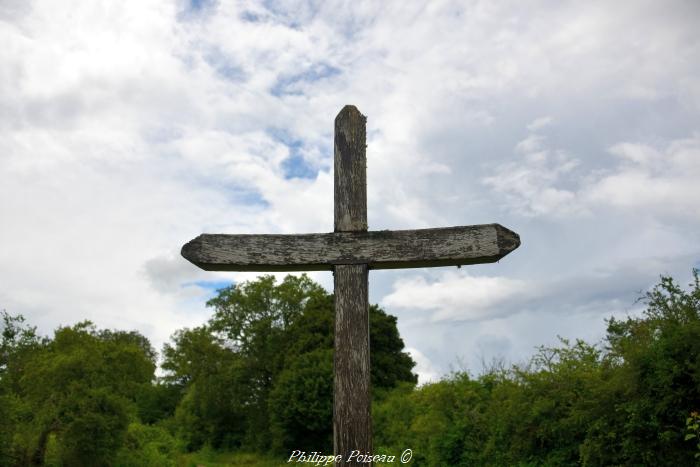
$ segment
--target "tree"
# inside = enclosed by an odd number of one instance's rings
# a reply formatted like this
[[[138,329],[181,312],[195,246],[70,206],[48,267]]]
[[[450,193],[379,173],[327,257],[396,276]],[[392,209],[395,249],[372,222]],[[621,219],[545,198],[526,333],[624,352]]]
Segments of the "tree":
[[[416,365],[408,353],[404,352],[404,343],[399,334],[397,326],[397,317],[388,314],[376,305],[372,305],[369,312],[370,332],[371,378],[372,387],[376,389],[385,389],[392,388],[402,382],[417,383],[417,376],[411,370]]]
[[[263,276],[254,281],[247,282],[222,289],[217,296],[211,299],[206,305],[214,309],[214,314],[210,321],[211,330],[224,340],[226,346],[242,357],[242,363],[239,375],[246,382],[248,389],[245,400],[247,429],[244,444],[249,448],[261,450],[268,449],[270,442],[270,420],[268,402],[275,378],[282,370],[290,338],[289,329],[302,313],[310,298],[325,294],[322,288],[305,275],[297,276],[288,275],[284,278],[281,284],[277,285],[273,276]]]
[[[325,452],[332,452],[332,423],[334,319],[333,296],[324,292],[309,298],[303,311],[289,327],[288,345],[284,362],[284,369],[276,380],[271,397],[270,411],[273,429],[272,436],[274,447],[281,452],[301,446]],[[417,378],[411,371],[415,364],[409,355],[403,351],[404,345],[396,326],[396,318],[387,314],[374,304],[369,310],[370,339],[371,382],[374,394],[393,388],[401,382],[415,385]]]
[[[605,384],[600,393],[600,407],[596,423],[592,426],[582,450],[584,462],[590,465],[622,463],[652,465],[692,465],[694,461],[692,449],[684,440],[685,422],[690,413],[700,407],[700,282],[697,270],[693,270],[693,281],[687,292],[669,277],[662,275],[660,283],[642,297],[646,308],[641,316],[619,320],[612,318],[608,321]]]
[[[333,349],[319,348],[290,358],[286,367],[279,375],[270,397],[270,415],[272,427],[272,448],[277,451],[287,452],[297,446],[311,451],[332,452],[333,380]]]
[[[173,388],[178,388],[181,397],[175,415],[179,435],[188,450],[197,450],[207,443],[217,448],[234,448],[241,445],[247,428],[244,412],[250,396],[242,368],[242,357],[232,350],[224,346],[223,340],[214,335],[209,327],[202,326],[197,328],[180,330],[172,337],[173,343],[164,345],[162,368],[168,372],[163,380]]]
[[[212,446],[233,445],[258,450],[267,450],[272,446],[280,450],[300,446],[316,446],[327,449],[330,443],[332,430],[332,374],[334,320],[333,297],[305,275],[287,277],[278,285],[272,275],[224,288],[207,303],[215,311],[208,325],[197,329],[178,332],[164,349],[163,368],[167,371],[166,380],[182,387],[184,396],[176,411],[179,428],[190,433],[185,439],[192,450],[209,442]],[[410,372],[414,364],[409,355],[403,352],[403,343],[396,328],[396,319],[374,306],[370,308],[372,373],[372,381],[377,389],[392,387],[402,380],[415,385],[416,377]]]
[[[19,385],[27,365],[35,353],[39,351],[46,342],[36,334],[36,328],[27,325],[22,315],[12,316],[4,310],[0,314],[1,323],[0,344],[0,465],[9,465],[25,461],[17,451],[12,441],[21,428],[22,419],[27,417],[31,412],[25,401],[18,395]]]
[[[27,464],[42,465],[49,440],[54,438],[58,444],[62,461],[68,465],[108,465],[122,443],[129,421],[135,417],[137,399],[143,387],[151,384],[155,370],[154,354],[147,340],[138,334],[118,331],[99,331],[89,322],[83,322],[71,327],[63,327],[56,330],[53,339],[48,341],[27,359],[17,386],[17,394],[31,410],[31,414],[26,421],[20,449]]]

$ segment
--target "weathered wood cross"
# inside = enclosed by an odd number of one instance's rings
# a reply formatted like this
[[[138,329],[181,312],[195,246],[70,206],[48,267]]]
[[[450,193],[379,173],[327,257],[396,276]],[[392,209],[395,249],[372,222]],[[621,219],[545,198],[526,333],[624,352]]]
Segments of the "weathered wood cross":
[[[334,158],[334,232],[296,235],[246,235],[202,234],[182,247],[182,256],[201,268],[212,271],[293,271],[330,270],[334,272],[335,315],[334,362],[334,450],[342,459],[340,466],[362,464],[355,459],[348,461],[351,451],[356,450],[364,455],[372,453],[368,297],[368,269],[379,269],[448,266],[495,262],[519,246],[520,240],[517,234],[497,224],[493,224],[399,231],[368,231],[366,189],[366,117],[353,106],[345,106],[335,119]]]

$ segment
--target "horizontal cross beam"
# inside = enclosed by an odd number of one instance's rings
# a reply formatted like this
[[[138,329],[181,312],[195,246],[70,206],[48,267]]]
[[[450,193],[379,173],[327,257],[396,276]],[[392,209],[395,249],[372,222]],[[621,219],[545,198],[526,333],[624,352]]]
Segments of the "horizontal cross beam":
[[[182,256],[204,270],[217,271],[299,271],[332,270],[335,265],[367,264],[370,269],[412,268],[463,265],[496,262],[521,244],[518,234],[498,224],[479,225],[413,230],[318,233],[297,235],[255,234],[230,235],[224,234],[202,234],[182,247]]]

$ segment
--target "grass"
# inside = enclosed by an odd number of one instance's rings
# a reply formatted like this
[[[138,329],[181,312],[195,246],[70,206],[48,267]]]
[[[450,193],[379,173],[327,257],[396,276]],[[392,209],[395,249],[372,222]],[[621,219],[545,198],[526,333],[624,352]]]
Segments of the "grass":
[[[255,453],[231,452],[219,452],[205,448],[197,452],[182,455],[178,462],[178,467],[237,467],[241,466],[250,467],[276,467],[289,466],[284,460]]]

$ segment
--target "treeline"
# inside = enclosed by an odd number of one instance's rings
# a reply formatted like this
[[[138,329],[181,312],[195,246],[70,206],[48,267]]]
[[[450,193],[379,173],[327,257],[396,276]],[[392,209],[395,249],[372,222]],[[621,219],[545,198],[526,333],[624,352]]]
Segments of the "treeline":
[[[20,317],[3,312],[0,342],[0,466],[174,466],[181,452],[245,450],[278,454],[286,459],[294,449],[332,453],[333,297],[305,276],[285,278],[280,284],[269,276],[220,290],[208,304],[214,313],[206,326],[178,331],[160,352],[161,377],[156,377],[157,355],[148,340],[137,332],[101,330],[88,322],[57,329],[52,337],[41,337]],[[666,277],[644,297],[647,309],[640,317],[608,321],[607,335],[601,344],[563,341],[558,347],[541,347],[527,365],[494,367],[477,378],[459,372],[439,382],[417,388],[412,362],[398,333],[395,318],[372,305],[370,319],[375,454],[398,455],[409,447],[413,452],[413,465],[428,466],[696,465],[699,456],[700,396],[700,287],[697,270],[689,290],[685,290]]]
[[[694,270],[694,282],[686,292],[666,276],[643,299],[647,307],[641,317],[608,320],[607,333],[602,345],[593,345],[579,340],[572,342],[563,339],[557,347],[540,347],[528,365],[507,368],[498,365],[475,380],[462,372],[414,391],[409,385],[394,391],[374,406],[375,449],[395,454],[411,447],[416,465],[427,466],[691,466],[700,464],[700,290],[698,272]]]
[[[283,453],[308,446],[323,452],[332,452],[333,323],[333,297],[306,276],[288,276],[278,285],[270,275],[258,280],[222,289],[207,305],[213,309],[213,316],[205,326],[179,330],[161,352],[162,377],[156,377],[157,355],[148,340],[137,332],[102,330],[87,322],[57,329],[52,337],[42,337],[20,317],[2,312],[2,334],[0,338],[0,466],[175,466],[179,453],[201,449],[236,450]],[[376,393],[396,387],[400,383],[415,385],[416,377],[411,371],[414,363],[404,349],[394,318],[374,305],[370,308],[372,384]]]

